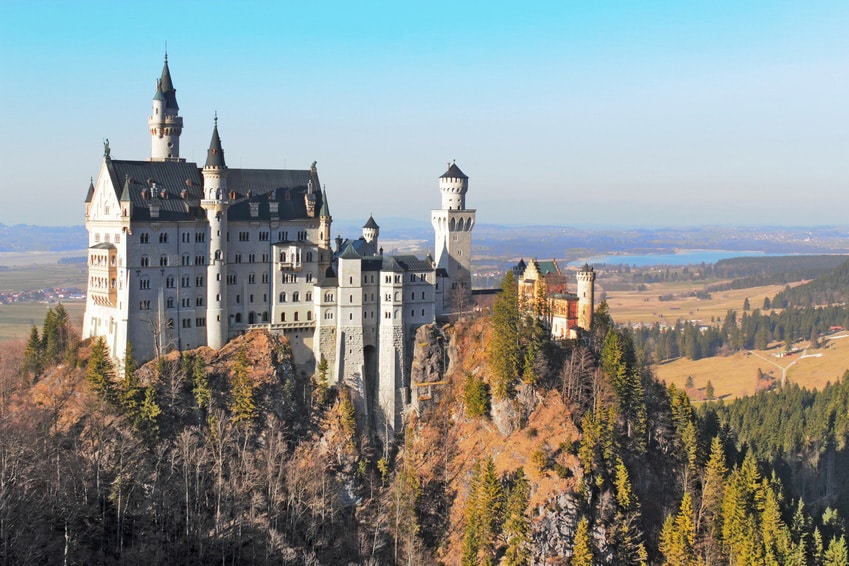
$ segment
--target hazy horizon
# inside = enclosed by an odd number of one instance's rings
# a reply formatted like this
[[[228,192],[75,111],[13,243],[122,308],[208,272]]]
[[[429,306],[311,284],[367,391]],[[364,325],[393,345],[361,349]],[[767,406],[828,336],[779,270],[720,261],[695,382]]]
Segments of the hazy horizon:
[[[224,149],[230,167],[306,168],[316,159],[334,217],[343,223],[359,218],[424,218],[440,203],[436,180],[453,158],[471,179],[467,205],[478,210],[478,224],[593,227],[774,226],[838,226],[846,223],[841,199],[849,186],[849,134],[849,3],[719,2],[701,5],[614,2],[605,4],[539,3],[530,8],[509,3],[402,5],[330,3],[321,7],[260,2],[243,5],[149,2],[141,5],[14,1],[0,6],[0,64],[8,85],[0,94],[8,134],[0,142],[5,174],[0,186],[6,197],[0,223],[72,227],[83,223],[83,202],[90,177],[98,175],[105,137],[110,139],[113,159],[144,160],[151,152],[146,120],[166,45],[185,128],[181,140],[182,158],[203,162],[216,110]]]

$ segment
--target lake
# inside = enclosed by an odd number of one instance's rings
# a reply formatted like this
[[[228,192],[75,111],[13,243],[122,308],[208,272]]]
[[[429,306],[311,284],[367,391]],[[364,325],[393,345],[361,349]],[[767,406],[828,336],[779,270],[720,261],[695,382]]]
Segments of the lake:
[[[751,257],[784,256],[793,254],[783,254],[767,253],[756,251],[703,250],[702,250],[681,250],[675,253],[661,254],[627,255],[623,254],[607,255],[600,255],[568,262],[569,266],[580,266],[587,262],[591,265],[600,264],[615,265],[619,264],[643,267],[654,265],[668,265],[672,266],[681,265],[699,264],[703,262],[707,264],[711,264],[723,259],[738,257]]]

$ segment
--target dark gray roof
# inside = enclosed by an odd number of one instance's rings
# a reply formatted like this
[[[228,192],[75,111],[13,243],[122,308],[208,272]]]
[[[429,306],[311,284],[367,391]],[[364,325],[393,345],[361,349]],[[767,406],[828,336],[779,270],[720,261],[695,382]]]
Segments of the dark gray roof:
[[[201,172],[196,163],[177,161],[129,161],[106,159],[106,165],[118,200],[124,197],[125,179],[129,177],[128,196],[133,205],[132,220],[150,220],[150,202],[155,199],[160,209],[159,220],[177,221],[182,220],[193,221],[206,216],[198,204],[203,194],[203,180]],[[228,211],[228,220],[271,220],[269,201],[274,200],[278,203],[278,211],[273,220],[291,220],[308,218],[304,197],[310,180],[318,187],[318,175],[308,170],[283,170],[229,169],[227,177],[228,192],[235,193]],[[258,217],[251,216],[250,202],[258,203]],[[152,189],[155,182],[157,194],[150,194],[147,199],[142,195],[145,189]],[[161,198],[158,192],[165,190],[167,198]],[[323,201],[323,194],[316,191],[316,197]]]
[[[173,85],[168,64],[167,55],[166,56],[160,80],[160,88],[166,102],[166,107],[179,110],[176,98],[176,90]]]
[[[379,229],[379,227],[375,221],[372,215],[370,215],[369,219],[363,227],[365,229]]]
[[[231,205],[228,210],[228,220],[267,220],[271,218],[269,202],[275,200],[278,204],[278,214],[273,219],[286,220],[309,218],[305,200],[308,182],[312,180],[314,188],[319,186],[318,175],[310,170],[273,170],[251,169],[229,169],[227,179],[228,192],[236,192],[236,198],[231,200]],[[258,217],[251,217],[250,210],[250,202],[259,204]],[[323,193],[314,190],[315,197],[323,203]],[[320,207],[321,202],[315,204]]]
[[[94,192],[93,177],[90,182],[90,183],[85,201],[85,203],[90,203],[92,200]]]
[[[205,165],[207,167],[212,167],[221,168],[226,167],[225,159],[217,127],[217,117],[216,120],[216,124],[214,127]]]
[[[412,255],[398,255],[392,257],[403,267],[405,271],[428,271],[432,270],[432,262],[428,262],[426,258],[424,260]]]
[[[359,259],[362,257],[356,251],[353,246],[349,243],[338,257],[342,259]]]
[[[123,202],[132,202],[130,195],[129,178],[125,178],[124,186],[122,190],[120,201]]]
[[[196,164],[177,161],[159,162],[114,160],[106,159],[106,166],[118,199],[122,200],[126,188],[129,200],[133,205],[132,220],[150,220],[150,202],[156,202],[160,208],[159,219],[166,221],[195,220],[206,215],[199,206],[199,201],[202,196],[202,177]],[[144,190],[150,190],[148,198],[143,195]],[[164,191],[166,198],[160,196],[160,191]],[[186,191],[184,199],[182,193]]]
[[[379,255],[375,255],[362,258],[362,271],[387,271],[391,272],[424,271],[428,271],[432,270],[431,265],[424,260],[418,258],[412,255],[387,256]]]
[[[322,202],[319,214],[319,216],[326,217],[330,217],[329,206],[327,197],[326,190],[322,192]]]
[[[460,169],[454,162],[449,167],[449,169],[439,178],[454,178],[469,179]]]

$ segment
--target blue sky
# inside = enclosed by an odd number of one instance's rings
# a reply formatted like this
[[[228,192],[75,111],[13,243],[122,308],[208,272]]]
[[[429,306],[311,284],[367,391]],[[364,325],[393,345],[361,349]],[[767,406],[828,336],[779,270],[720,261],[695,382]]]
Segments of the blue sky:
[[[437,178],[453,158],[471,178],[467,203],[484,223],[590,225],[788,224],[793,225],[849,224],[849,2],[724,2],[296,2],[59,2],[6,0],[0,4],[0,104],[4,126],[0,138],[1,192],[0,222],[60,225],[81,224],[87,180],[99,171],[103,138],[109,138],[115,159],[145,159],[151,150],[146,121],[166,42],[185,127],[181,142],[182,157],[203,162],[216,109],[224,148],[230,167],[305,168],[316,159],[336,219],[405,217],[427,224],[428,210],[439,205]]]

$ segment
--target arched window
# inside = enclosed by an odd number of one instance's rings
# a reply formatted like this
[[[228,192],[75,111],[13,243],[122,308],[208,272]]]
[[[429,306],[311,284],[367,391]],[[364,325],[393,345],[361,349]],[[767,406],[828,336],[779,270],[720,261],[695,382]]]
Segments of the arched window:
[[[312,320],[312,315],[311,311],[308,311],[307,314],[307,321]]]
[[[293,292],[292,297],[292,302],[298,302],[299,300],[299,292],[295,291],[297,292]]]
[[[300,313],[296,312],[294,314],[294,320],[297,321],[299,320],[299,314]]]
[[[236,313],[235,318],[235,322],[237,323],[241,323],[242,320],[241,313]]]
[[[279,302],[286,302],[286,294],[285,292],[281,292],[279,295]]]

